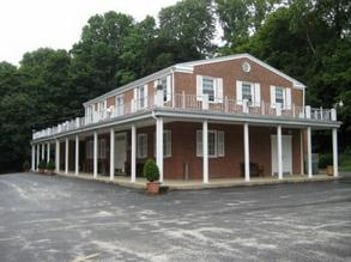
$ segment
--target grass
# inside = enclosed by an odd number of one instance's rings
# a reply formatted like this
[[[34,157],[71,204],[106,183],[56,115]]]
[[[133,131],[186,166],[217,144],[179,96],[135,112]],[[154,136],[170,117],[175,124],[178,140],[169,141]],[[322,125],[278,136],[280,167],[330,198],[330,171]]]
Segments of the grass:
[[[351,152],[345,152],[340,155],[339,166],[340,171],[349,172],[351,172]]]

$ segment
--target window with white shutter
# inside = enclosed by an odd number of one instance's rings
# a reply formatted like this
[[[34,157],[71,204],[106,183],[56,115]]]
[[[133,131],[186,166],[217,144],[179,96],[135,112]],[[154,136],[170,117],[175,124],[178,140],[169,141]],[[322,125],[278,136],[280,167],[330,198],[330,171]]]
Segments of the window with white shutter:
[[[225,153],[224,138],[224,131],[210,130],[208,130],[208,156],[213,158],[218,157],[224,157]],[[201,157],[203,156],[202,130],[197,130],[196,133],[196,156]]]
[[[237,103],[238,105],[242,105],[243,101],[246,100],[249,102],[249,106],[258,107],[260,106],[261,100],[261,91],[260,84],[258,83],[246,82],[240,81],[236,81],[236,97]]]
[[[291,89],[277,86],[271,86],[271,107],[274,108],[275,108],[277,104],[280,104],[282,109],[290,110],[291,108]]]
[[[147,157],[147,134],[143,133],[139,134],[138,133],[137,140],[137,158],[142,159]]]
[[[208,95],[208,101],[211,103],[223,103],[223,79],[221,78],[217,78],[206,76],[197,75],[197,99],[198,101],[202,101],[203,94],[204,95]]]

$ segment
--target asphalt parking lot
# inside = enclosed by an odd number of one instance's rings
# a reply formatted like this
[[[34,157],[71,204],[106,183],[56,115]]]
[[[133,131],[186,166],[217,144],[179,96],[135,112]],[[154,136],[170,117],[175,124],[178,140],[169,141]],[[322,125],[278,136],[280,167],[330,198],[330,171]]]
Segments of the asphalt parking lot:
[[[148,196],[139,191],[101,183],[57,176],[52,177],[29,174],[0,175],[0,261],[181,261],[351,261],[351,179],[344,179],[340,181],[298,184],[286,184],[270,186],[248,187],[194,191],[174,191],[158,197]]]

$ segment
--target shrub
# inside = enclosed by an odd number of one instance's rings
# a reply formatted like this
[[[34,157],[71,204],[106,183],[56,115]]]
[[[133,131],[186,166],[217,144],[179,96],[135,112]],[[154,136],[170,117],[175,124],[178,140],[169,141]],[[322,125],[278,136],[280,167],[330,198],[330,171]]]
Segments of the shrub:
[[[47,164],[46,167],[46,169],[50,170],[54,170],[55,168],[55,163],[54,162],[50,160]]]
[[[325,169],[328,165],[332,165],[333,161],[333,158],[331,154],[321,154],[319,158],[319,168]]]
[[[146,179],[151,182],[155,181],[159,179],[159,170],[154,160],[152,159],[148,159],[145,163],[143,169],[143,174]]]
[[[46,167],[46,161],[45,160],[41,160],[38,165],[38,169],[45,169]]]
[[[24,168],[22,169],[26,171],[30,169],[30,164],[28,160],[25,160],[23,163],[22,167]]]

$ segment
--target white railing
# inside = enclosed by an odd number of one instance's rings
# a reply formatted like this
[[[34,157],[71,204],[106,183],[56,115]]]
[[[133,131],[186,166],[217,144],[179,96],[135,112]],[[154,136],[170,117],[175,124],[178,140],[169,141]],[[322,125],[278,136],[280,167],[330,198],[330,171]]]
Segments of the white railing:
[[[112,106],[99,112],[94,111],[93,115],[88,115],[76,118],[70,121],[67,121],[56,126],[39,131],[33,133],[33,140],[59,134],[65,132],[71,131],[83,127],[127,116],[139,112],[150,110],[156,107],[161,107],[173,110],[217,112],[235,115],[243,115],[261,117],[268,117],[286,119],[304,119],[316,121],[336,121],[336,109],[311,108],[310,106],[303,107],[292,104],[289,108],[285,108],[278,104],[274,105],[263,101],[253,104],[246,100],[241,101],[224,97],[224,99],[209,99],[208,95],[200,96],[185,94],[184,92],[180,94],[175,94],[174,98],[166,102],[163,101],[163,92],[156,94],[160,97],[154,96],[147,97],[142,100],[136,100],[132,99],[131,101],[118,106]]]

